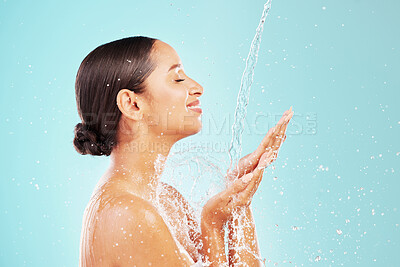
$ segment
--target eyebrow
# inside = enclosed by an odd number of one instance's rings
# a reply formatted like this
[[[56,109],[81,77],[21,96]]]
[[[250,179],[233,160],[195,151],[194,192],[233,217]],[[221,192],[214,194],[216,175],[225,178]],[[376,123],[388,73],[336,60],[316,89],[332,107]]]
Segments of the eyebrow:
[[[181,69],[182,65],[180,64],[176,64],[172,65],[169,69],[168,72],[175,68],[180,67]]]

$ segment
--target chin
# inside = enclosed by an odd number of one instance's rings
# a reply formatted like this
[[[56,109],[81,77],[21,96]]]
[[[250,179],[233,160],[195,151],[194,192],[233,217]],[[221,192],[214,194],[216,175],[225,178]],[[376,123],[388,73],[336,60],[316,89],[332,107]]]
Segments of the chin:
[[[183,137],[179,139],[181,139],[189,136],[194,135],[200,132],[202,128],[202,123],[200,119],[195,123],[191,125],[186,125],[180,133],[180,135]]]

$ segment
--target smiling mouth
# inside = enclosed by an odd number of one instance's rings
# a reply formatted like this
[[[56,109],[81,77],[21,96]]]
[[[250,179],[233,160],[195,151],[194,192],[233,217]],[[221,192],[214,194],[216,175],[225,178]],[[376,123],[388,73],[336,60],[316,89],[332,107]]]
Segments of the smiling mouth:
[[[194,101],[187,105],[187,108],[193,111],[201,114],[202,112],[202,108],[201,110],[200,104],[201,104],[199,100],[197,99],[198,100]]]
[[[187,108],[193,111],[201,114],[202,112],[202,108],[201,110],[200,106],[188,106]]]

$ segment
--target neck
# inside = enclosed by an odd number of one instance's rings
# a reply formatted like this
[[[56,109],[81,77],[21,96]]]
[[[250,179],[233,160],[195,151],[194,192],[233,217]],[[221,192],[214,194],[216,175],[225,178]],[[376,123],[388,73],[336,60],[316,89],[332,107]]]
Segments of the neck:
[[[133,140],[122,140],[114,147],[110,156],[111,160],[110,166],[105,177],[106,181],[110,181],[117,182],[130,192],[145,198],[153,199],[155,197],[156,189],[160,181],[160,178],[165,166],[165,162],[172,146],[176,141],[166,136],[156,136],[148,134],[144,136],[138,136]]]

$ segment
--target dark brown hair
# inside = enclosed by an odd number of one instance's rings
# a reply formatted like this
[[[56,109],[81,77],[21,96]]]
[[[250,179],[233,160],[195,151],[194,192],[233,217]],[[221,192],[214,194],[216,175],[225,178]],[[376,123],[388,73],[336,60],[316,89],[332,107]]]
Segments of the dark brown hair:
[[[102,155],[109,156],[113,147],[117,144],[116,136],[118,123],[122,114],[116,103],[116,97],[120,89],[129,89],[138,94],[144,93],[145,89],[143,83],[156,67],[150,56],[154,44],[157,39],[141,36],[135,36],[121,39],[104,44],[96,48],[85,57],[80,66],[77,73],[75,85],[76,100],[78,112],[82,122],[76,125],[74,131],[75,136],[73,142],[76,151],[81,154]]]

